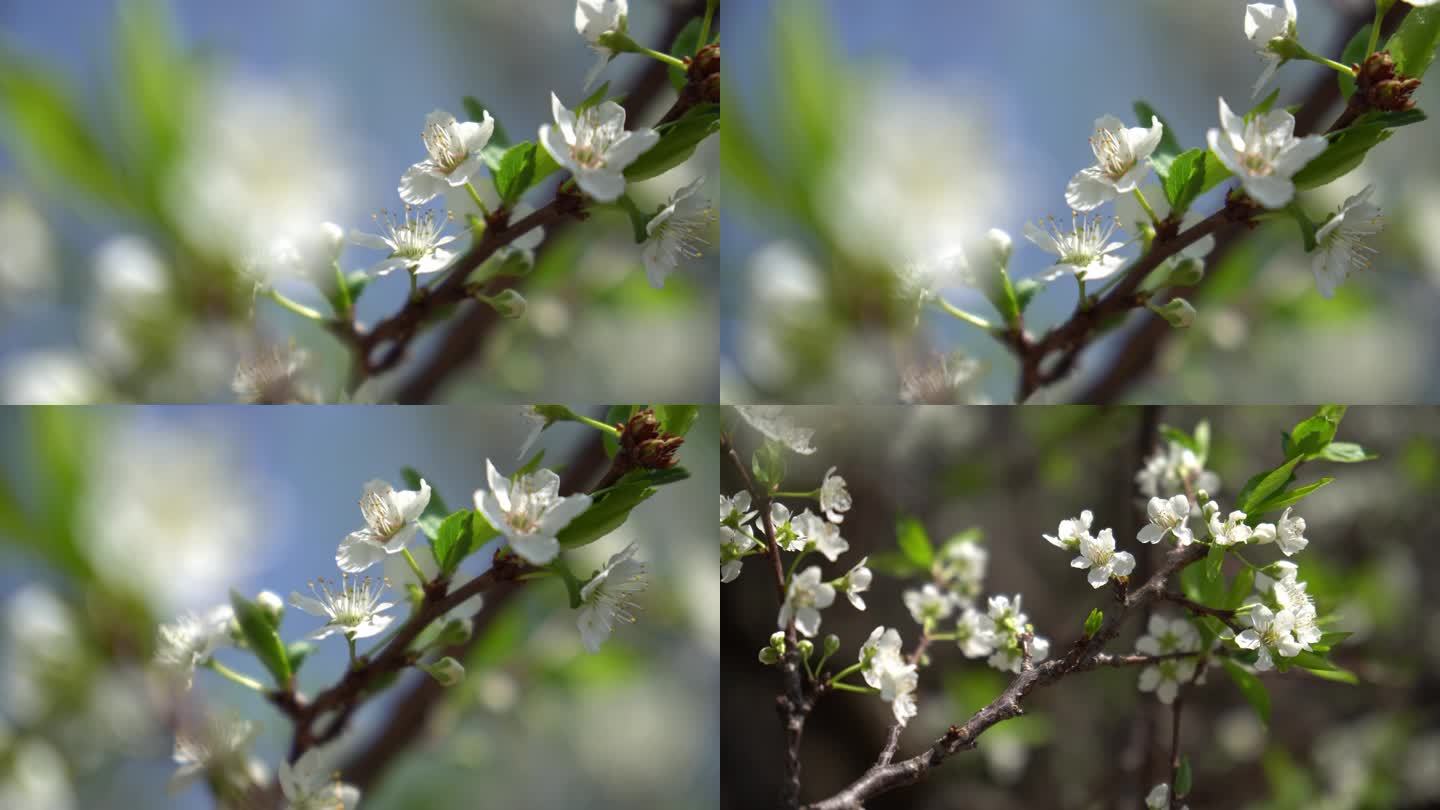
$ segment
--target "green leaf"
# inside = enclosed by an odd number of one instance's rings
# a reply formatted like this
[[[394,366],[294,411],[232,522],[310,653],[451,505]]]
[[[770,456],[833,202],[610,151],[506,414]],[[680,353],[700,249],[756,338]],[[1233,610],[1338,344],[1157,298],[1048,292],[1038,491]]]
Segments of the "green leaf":
[[[1205,155],[1205,168],[1200,193],[1206,192],[1233,176],[1231,171],[1225,166],[1213,152],[1207,151]]]
[[[604,422],[611,425],[620,425],[626,423],[639,406],[632,405],[611,405],[607,410]],[[612,459],[618,450],[618,438],[608,431],[601,431],[601,438],[607,454]]]
[[[1231,583],[1223,606],[1230,611],[1239,607],[1251,593],[1253,589],[1255,576],[1255,570],[1245,565]]]
[[[1019,310],[1022,314],[1042,287],[1042,285],[1033,278],[1027,278],[1021,280],[1014,285],[1016,300]]]
[[[896,529],[898,546],[909,560],[923,569],[929,569],[933,562],[934,556],[933,546],[923,525],[917,519],[910,517],[905,517],[898,520]]]
[[[690,20],[680,31],[672,42],[669,54],[678,58],[692,57],[701,46],[699,39],[702,20],[699,16]],[[673,88],[678,91],[682,89],[688,81],[686,72],[677,67],[669,66],[668,71],[669,80]]]
[[[901,552],[895,551],[883,551],[870,554],[867,565],[872,570],[902,579],[914,577],[927,573],[926,568],[917,565]]]
[[[1306,667],[1305,669],[1313,675],[1323,679],[1353,685],[1359,685],[1360,681],[1359,677],[1352,671],[1332,665],[1327,669],[1314,669]]]
[[[1097,608],[1093,608],[1087,617],[1084,626],[1084,634],[1087,638],[1093,637],[1100,628],[1103,622],[1104,613]]]
[[[509,206],[533,185],[535,177],[535,155],[538,147],[532,142],[524,141],[507,149],[500,158],[499,165],[494,174],[494,185],[503,205]]]
[[[466,95],[461,101],[469,120],[478,123],[482,121],[488,109],[475,97]],[[509,146],[511,142],[505,129],[498,119],[491,113],[494,125],[489,144],[503,150]]]
[[[1324,477],[1312,483],[1278,493],[1254,508],[1253,515],[1259,515],[1280,510],[1297,503],[1315,491],[1327,485],[1333,481],[1334,477]],[[1247,512],[1247,517],[1253,513]]]
[[[292,672],[287,651],[276,630],[264,610],[232,588],[230,595],[231,602],[238,623],[250,649],[270,673],[279,687],[284,688],[290,680]]]
[[[657,491],[643,482],[617,486],[595,500],[590,507],[556,535],[563,548],[572,549],[586,545],[602,538],[620,527],[634,509]]]
[[[1356,463],[1371,460],[1378,458],[1377,454],[1367,452],[1363,447],[1358,444],[1350,442],[1331,442],[1324,447],[1316,457],[1328,461],[1340,463]]]
[[[168,167],[178,158],[191,101],[202,76],[198,66],[182,51],[171,11],[164,0],[139,0],[119,6],[115,30],[115,84],[121,91],[120,102],[123,106],[121,133],[128,151],[140,167],[143,182],[153,201],[158,202],[159,187]]]
[[[1279,88],[1278,87],[1258,103],[1251,108],[1244,116],[1244,120],[1247,122],[1270,111],[1273,107],[1279,96]]]
[[[1158,429],[1159,433],[1168,441],[1177,443],[1183,448],[1193,452],[1198,456],[1202,454],[1198,441],[1187,432],[1167,425],[1161,424]]]
[[[1339,60],[1342,64],[1351,65],[1361,62],[1365,59],[1369,36],[1374,24],[1366,24],[1359,29],[1345,47]],[[1342,97],[1348,100],[1353,94],[1355,89],[1355,78],[1351,75],[1336,73]]]
[[[1193,777],[1190,759],[1187,755],[1182,757],[1181,763],[1178,769],[1173,787],[1173,791],[1176,798],[1182,798],[1189,794],[1192,787]]]
[[[621,196],[615,203],[626,213],[632,228],[632,234],[636,244],[643,244],[648,238],[648,232],[647,227],[651,217],[641,211],[628,193]]]
[[[1228,659],[1220,659],[1226,671],[1239,688],[1246,699],[1264,723],[1268,726],[1270,722],[1270,701],[1267,689],[1261,681],[1252,673],[1243,668],[1235,662]]]
[[[431,496],[426,508],[417,521],[419,528],[432,543],[441,524],[449,512],[442,496],[432,487]],[[419,490],[423,477],[414,467],[404,467],[401,471],[402,478],[409,490]],[[440,559],[437,555],[437,564]]]
[[[1206,162],[1205,158],[1206,150],[1195,148],[1177,155],[1170,166],[1169,174],[1165,179],[1165,194],[1171,205],[1172,216],[1182,216],[1203,188]]]
[[[683,436],[687,434],[700,414],[700,407],[696,405],[659,405],[655,407],[663,430],[668,433],[679,436]]]
[[[1388,130],[1373,128],[1364,128],[1353,131],[1348,129],[1333,136],[1326,150],[1294,175],[1293,180],[1298,189],[1308,189],[1323,186],[1348,174],[1362,163],[1366,155],[1373,147],[1387,139],[1391,135]]]
[[[786,470],[786,462],[783,447],[778,443],[768,439],[755,452],[752,457],[752,470],[758,482],[767,487],[776,488],[783,482]]]
[[[1226,551],[1226,547],[1217,543],[1211,545],[1205,559],[1205,575],[1207,580],[1212,583],[1219,582]]]
[[[1395,61],[1397,71],[1404,76],[1422,78],[1434,58],[1437,47],[1440,43],[1440,8],[1412,8],[1385,46]]]
[[[1295,455],[1306,456],[1319,452],[1332,441],[1348,406],[1341,405],[1321,405],[1315,414],[1299,423],[1290,431],[1287,457]]]
[[[718,104],[702,104],[694,107],[678,120],[660,129],[660,140],[625,169],[624,174],[627,180],[633,182],[655,177],[680,165],[692,155],[699,144],[706,138],[720,130],[720,113]]]
[[[611,82],[606,81],[586,98],[581,101],[573,111],[577,117],[586,110],[590,108],[598,105],[605,101],[610,88]]]
[[[1164,182],[1170,173],[1172,162],[1182,151],[1174,130],[1166,120],[1156,112],[1150,104],[1143,100],[1137,100],[1133,106],[1138,127],[1149,128],[1152,118],[1158,118],[1162,125],[1162,135],[1160,143],[1152,154],[1152,161],[1157,174]]]
[[[286,656],[292,673],[298,673],[305,661],[314,650],[315,645],[307,641],[296,641],[286,646]]]
[[[447,516],[437,530],[433,545],[434,555],[442,573],[446,575],[454,573],[461,561],[480,545],[476,540],[473,517],[475,513],[470,510],[461,510]],[[489,526],[487,521],[484,526]]]
[[[1266,500],[1279,491],[1292,480],[1295,467],[1303,460],[1297,455],[1273,470],[1255,475],[1245,485],[1237,497],[1236,508],[1248,515]]]

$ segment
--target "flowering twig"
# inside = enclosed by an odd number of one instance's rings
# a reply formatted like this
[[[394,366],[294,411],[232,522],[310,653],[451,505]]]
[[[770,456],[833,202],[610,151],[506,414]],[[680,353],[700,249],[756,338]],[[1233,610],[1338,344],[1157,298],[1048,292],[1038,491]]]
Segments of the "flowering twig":
[[[1161,597],[1169,580],[1187,566],[1205,557],[1206,547],[1196,544],[1172,550],[1159,570],[1141,586],[1130,591],[1094,635],[1077,641],[1066,655],[1025,668],[995,700],[977,712],[962,725],[953,726],[924,752],[901,762],[878,763],[850,785],[833,796],[808,806],[808,810],[859,810],[873,797],[919,780],[951,755],[974,747],[980,734],[1000,722],[1023,714],[1022,701],[1035,690],[1056,682],[1073,673],[1092,669],[1099,664],[1102,648],[1116,637],[1128,617]]]

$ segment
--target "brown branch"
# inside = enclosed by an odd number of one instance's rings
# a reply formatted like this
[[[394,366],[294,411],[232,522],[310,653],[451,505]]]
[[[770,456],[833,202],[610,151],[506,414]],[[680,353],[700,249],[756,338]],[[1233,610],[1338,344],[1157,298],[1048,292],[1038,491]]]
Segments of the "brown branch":
[[[1114,402],[1147,373],[1157,360],[1164,344],[1175,331],[1163,318],[1146,319],[1126,336],[1110,364],[1074,399],[1078,402],[1101,404]],[[1339,87],[1331,71],[1321,70],[1305,95],[1306,100],[1296,114],[1296,135],[1303,135],[1320,128],[1322,116],[1340,99]],[[1240,242],[1244,231],[1229,231],[1217,234],[1215,247],[1207,257],[1207,265],[1219,267],[1226,257]],[[1338,28],[1341,34],[1333,51],[1341,51],[1357,29],[1370,20],[1370,14],[1358,12],[1349,16]],[[1393,31],[1410,9],[1407,3],[1396,3],[1381,28]],[[1347,125],[1358,112],[1349,104],[1327,131],[1334,131]],[[1208,275],[1194,287],[1174,289],[1171,295],[1186,296],[1202,293],[1213,276]]]
[[[856,781],[832,797],[808,806],[808,810],[861,810],[866,802],[878,795],[919,780],[951,755],[974,747],[980,734],[998,723],[1023,714],[1022,701],[1036,690],[1056,682],[1073,673],[1088,670],[1117,659],[1113,656],[1101,657],[1103,647],[1117,636],[1127,617],[1160,598],[1169,579],[1205,556],[1206,548],[1198,544],[1173,549],[1157,572],[1141,586],[1124,594],[1118,609],[1093,636],[1077,640],[1064,656],[1025,668],[996,699],[959,726],[953,726],[924,752],[903,761],[872,767]]]
[[[1219,620],[1237,632],[1242,629],[1236,620],[1236,610],[1217,609],[1189,599],[1180,594],[1169,592],[1161,594],[1160,599],[1180,606],[1194,614],[1213,617]]]
[[[457,319],[428,360],[395,390],[393,398],[399,404],[423,404],[430,401],[453,375],[468,364],[480,351],[501,320],[495,311],[487,306],[475,306]],[[646,65],[621,102],[631,120],[670,87],[667,66],[646,59]],[[666,23],[657,39],[667,44],[672,42],[689,21],[704,11],[704,0],[693,0],[688,3],[671,7]],[[493,295],[518,286],[521,280],[513,276],[494,280],[487,288],[486,295]],[[693,105],[693,95],[682,91],[681,96],[660,121],[668,120]],[[549,233],[547,241],[552,240],[565,227],[577,220],[561,219]]]

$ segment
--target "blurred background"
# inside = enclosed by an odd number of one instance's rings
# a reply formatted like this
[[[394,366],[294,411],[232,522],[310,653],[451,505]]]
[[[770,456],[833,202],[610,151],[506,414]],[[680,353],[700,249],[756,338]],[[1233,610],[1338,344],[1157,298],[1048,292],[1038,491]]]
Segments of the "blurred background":
[[[1358,674],[1359,685],[1330,682],[1299,671],[1263,677],[1271,698],[1273,725],[1268,731],[1228,677],[1218,670],[1185,694],[1181,748],[1193,763],[1194,787],[1188,806],[1283,810],[1435,807],[1440,795],[1440,599],[1425,583],[1440,561],[1427,516],[1440,475],[1440,411],[1421,407],[1351,407],[1335,439],[1360,443],[1380,459],[1360,464],[1311,463],[1298,474],[1302,482],[1333,475],[1336,480],[1299,505],[1311,544],[1295,560],[1322,610],[1354,635],[1333,650],[1334,662]],[[814,456],[788,454],[784,490],[809,490],[835,464],[855,501],[841,528],[851,548],[832,565],[817,558],[826,578],[838,577],[864,556],[896,551],[895,524],[901,515],[919,518],[937,547],[965,530],[978,529],[990,557],[984,595],[1020,593],[1031,621],[1057,655],[1079,637],[1089,609],[1110,604],[1109,592],[1092,590],[1064,553],[1043,540],[1062,520],[1091,508],[1097,527],[1114,527],[1118,547],[1137,556],[1137,576],[1148,576],[1164,550],[1137,543],[1134,474],[1155,443],[1151,434],[1142,439],[1142,408],[970,408],[920,407],[788,408],[797,423],[816,428]],[[920,783],[867,802],[871,810],[946,808],[1139,808],[1144,795],[1168,773],[1170,709],[1137,689],[1137,670],[1106,669],[1069,677],[1030,696],[1025,716],[997,725],[980,737],[978,751],[958,754]],[[722,807],[769,807],[778,795],[783,741],[774,706],[781,675],[755,658],[776,626],[775,588],[757,557],[737,581],[722,587]],[[873,763],[894,717],[878,697],[836,692],[823,697],[807,723],[802,750],[804,801],[829,797]],[[1220,475],[1219,502],[1230,505],[1246,478],[1281,462],[1280,433],[1313,413],[1313,407],[1164,408],[1148,417],[1189,432],[1204,418],[1215,436],[1208,468]],[[920,677],[919,712],[902,737],[899,757],[912,756],[1001,693],[1010,676],[964,657],[953,644],[937,642]],[[902,603],[901,592],[920,585],[877,572],[862,614],[842,598],[824,612],[820,634],[837,633],[843,643],[833,662],[846,667],[876,625],[897,627],[910,650],[920,631]],[[1142,629],[1131,622],[1109,649],[1129,652]],[[757,446],[756,435],[741,424],[734,433],[743,459]],[[1261,565],[1280,555],[1269,546],[1246,554]],[[740,488],[732,469],[722,468],[722,493]]]
[[[258,695],[202,669],[186,702],[178,706],[141,668],[154,644],[156,623],[224,602],[231,587],[252,598],[264,588],[285,596],[317,577],[338,578],[333,555],[340,539],[363,523],[356,503],[366,480],[379,477],[400,485],[400,467],[415,466],[452,507],[461,509],[483,483],[487,457],[508,474],[531,424],[518,408],[296,409],[146,407],[0,410],[0,603],[0,809],[213,808],[203,783],[167,797],[172,738],[165,725],[172,712],[233,712],[260,725],[255,751],[274,771],[289,743],[289,724]],[[587,574],[631,541],[651,573],[635,624],[621,624],[597,655],[585,653],[563,588],[552,582],[525,589],[498,608],[468,661],[466,682],[445,692],[417,745],[401,753],[362,802],[364,808],[448,808],[475,802],[504,807],[714,808],[718,789],[718,597],[708,519],[717,485],[715,409],[704,409],[679,457],[693,477],[662,489],[614,533],[576,553],[573,570]],[[339,746],[341,757],[366,744],[397,696],[427,676],[411,671],[387,695],[364,706]],[[334,637],[319,644],[298,678],[309,694],[333,683],[345,669],[345,645]],[[561,423],[542,435],[547,466],[563,469],[598,435],[590,427]],[[321,621],[290,607],[281,630],[286,642],[307,636]],[[253,656],[224,648],[217,659],[252,676],[265,678]],[[477,574],[489,565],[493,542],[469,557],[462,571]],[[604,408],[576,408],[602,418]]]
[[[1203,145],[1206,130],[1218,125],[1217,96],[1247,109],[1262,64],[1243,34],[1243,2],[1098,2],[952,3],[922,0],[771,3],[739,0],[728,5],[724,28],[737,51],[727,69],[728,115],[723,140],[723,397],[733,402],[894,402],[908,375],[921,374],[920,394],[941,386],[950,401],[1012,401],[1017,368],[1008,351],[974,327],[931,308],[916,321],[914,308],[895,302],[900,271],[948,252],[992,226],[1014,237],[1013,278],[1037,278],[1053,257],[1023,239],[1023,224],[1053,216],[1069,225],[1064,190],[1071,175],[1094,161],[1087,142],[1096,118],[1111,113],[1133,124],[1136,99],[1151,103],[1187,148]],[[1440,372],[1428,359],[1440,337],[1433,311],[1440,282],[1440,253],[1428,237],[1440,220],[1440,154],[1432,148],[1434,121],[1400,129],[1349,177],[1302,196],[1305,210],[1319,216],[1371,182],[1387,222],[1372,272],[1353,274],[1331,301],[1319,296],[1293,222],[1264,225],[1207,270],[1210,280],[1192,301],[1200,313],[1192,329],[1138,332],[1156,317],[1141,314],[1083,354],[1075,374],[1032,401],[1229,402],[1425,402],[1440,399]],[[1374,14],[1371,0],[1297,0],[1300,37],[1310,49],[1337,58],[1349,36]],[[1042,288],[1027,310],[1026,326],[1037,333],[1069,316],[1076,302],[1075,283]],[[1335,83],[1318,64],[1290,63],[1278,73],[1279,105],[1299,103],[1318,82]],[[948,300],[994,321],[994,310],[978,291],[944,284]],[[1125,343],[1145,363],[1116,384],[1109,375]],[[1426,85],[1416,97],[1421,109],[1437,108],[1440,88]],[[1209,214],[1219,203],[1218,189],[1201,198],[1193,209]]]
[[[402,172],[425,155],[419,136],[427,113],[439,107],[464,118],[462,97],[479,98],[514,140],[534,140],[539,126],[551,120],[551,91],[572,107],[588,94],[581,85],[596,56],[574,29],[574,0],[426,0],[414,3],[340,2],[177,3],[166,0],[76,0],[61,15],[48,3],[8,0],[0,6],[0,236],[8,247],[0,265],[0,401],[15,403],[236,401],[229,387],[238,361],[291,343],[309,356],[301,375],[325,401],[334,401],[349,365],[342,345],[311,322],[251,296],[233,277],[246,249],[233,235],[326,220],[369,233],[379,230],[371,216],[403,207],[396,191]],[[715,353],[691,350],[717,342],[713,250],[685,265],[658,291],[647,284],[626,217],[610,210],[554,233],[523,285],[528,315],[490,324],[483,345],[434,397],[451,400],[529,402],[538,399],[713,401],[717,377]],[[630,31],[642,44],[667,50],[675,30],[703,10],[703,1],[635,0],[630,7]],[[673,190],[716,167],[718,146],[712,138],[683,166],[635,187],[640,209],[653,211]],[[422,335],[406,365],[360,391],[360,399],[387,399],[436,349],[449,324]],[[404,273],[377,280],[358,303],[359,319],[371,323],[398,310],[407,296]],[[602,75],[615,95],[642,87],[653,61],[637,56],[616,59]],[[663,75],[632,122],[654,123],[675,98]],[[279,289],[307,306],[328,309],[313,286],[292,280]],[[340,261],[346,271],[363,270],[383,257],[351,245]],[[553,183],[526,196],[539,206]]]

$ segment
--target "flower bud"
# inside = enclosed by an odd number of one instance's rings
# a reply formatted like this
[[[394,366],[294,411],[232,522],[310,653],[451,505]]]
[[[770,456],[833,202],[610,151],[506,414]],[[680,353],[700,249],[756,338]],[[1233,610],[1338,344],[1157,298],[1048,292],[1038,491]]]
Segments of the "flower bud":
[[[459,618],[447,621],[437,637],[436,644],[447,647],[462,644],[469,640],[473,632],[473,622],[467,618]]]
[[[758,656],[760,662],[765,665],[770,666],[776,665],[780,659],[780,653],[773,647],[765,647],[760,650]]]
[[[1166,284],[1170,286],[1180,286],[1185,287],[1197,285],[1203,279],[1205,267],[1202,259],[1191,257],[1179,262],[1167,278]]]
[[[996,264],[1001,268],[1006,268],[1013,252],[1013,241],[1009,234],[1003,230],[997,228],[993,228],[986,232],[985,240]]]
[[[823,641],[823,649],[824,655],[829,656],[835,654],[838,650],[840,646],[840,640],[836,634],[828,634]]]
[[[770,647],[783,654],[786,646],[785,633],[777,631],[773,633],[770,639]]]
[[[812,655],[814,648],[813,642],[807,639],[802,639],[797,642],[797,647],[802,657],[807,661]]]
[[[1161,316],[1175,328],[1186,328],[1192,325],[1195,315],[1195,310],[1189,302],[1182,298],[1175,298],[1160,307],[1151,306],[1152,311]]]
[[[481,300],[491,306],[502,318],[513,319],[522,317],[525,313],[527,308],[526,300],[517,290],[507,289],[494,296],[480,296]]]
[[[280,596],[269,590],[259,592],[255,599],[256,603],[270,620],[273,625],[278,626],[284,613],[285,607],[284,602]]]
[[[421,667],[443,686],[448,687],[460,684],[465,679],[465,669],[455,658],[447,656],[427,665]]]

